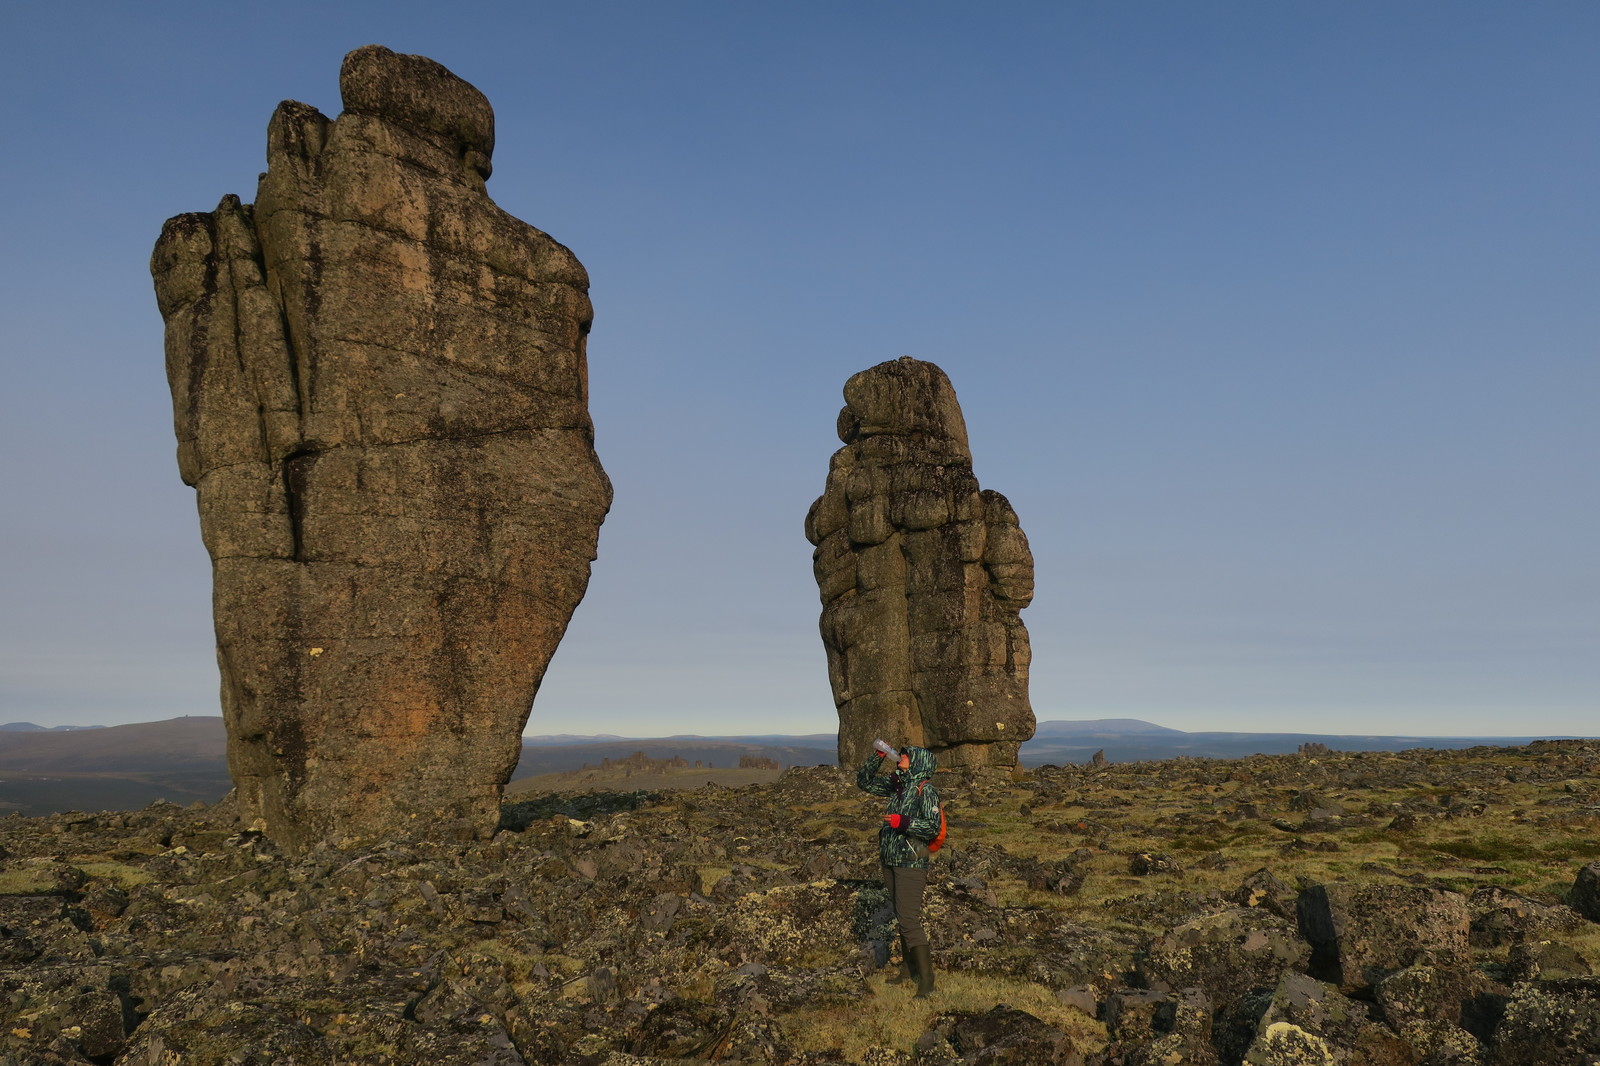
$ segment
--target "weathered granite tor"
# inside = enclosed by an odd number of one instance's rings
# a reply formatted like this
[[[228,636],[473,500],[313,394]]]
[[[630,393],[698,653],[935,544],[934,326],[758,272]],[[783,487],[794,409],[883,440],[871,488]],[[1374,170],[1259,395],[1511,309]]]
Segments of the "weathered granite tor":
[[[340,82],[345,111],[333,122],[303,103],[282,102],[268,125],[268,164],[253,207],[227,195],[215,211],[168,220],[152,255],[183,480],[197,489],[203,538],[213,560],[215,621],[231,770],[244,816],[283,844],[391,835],[456,836],[492,832],[535,691],[585,587],[612,489],[596,457],[587,402],[585,339],[592,318],[586,271],[566,247],[497,207],[487,194],[494,115],[484,95],[431,60],[369,45],[345,57]]]
[[[1019,744],[1032,736],[1035,722],[1028,696],[1029,642],[1019,614],[1033,596],[1033,559],[1009,501],[995,491],[980,491],[972,470],[966,427],[954,390],[941,368],[906,356],[856,374],[847,382],[837,431],[845,446],[833,455],[824,493],[812,506],[805,523],[823,606],[820,625],[840,724],[838,747],[840,762],[850,766],[864,759],[874,737],[928,747],[946,767],[1014,766]]]

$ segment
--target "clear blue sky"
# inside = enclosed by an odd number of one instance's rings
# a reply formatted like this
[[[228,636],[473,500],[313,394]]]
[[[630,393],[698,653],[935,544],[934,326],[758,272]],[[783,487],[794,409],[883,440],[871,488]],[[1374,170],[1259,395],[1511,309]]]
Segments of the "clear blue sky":
[[[179,483],[147,255],[165,217],[253,193],[269,114],[286,97],[337,113],[340,56],[370,42],[435,58],[486,92],[499,118],[493,196],[576,251],[593,276],[592,392],[599,452],[617,487],[593,580],[532,713],[529,733],[815,732],[834,728],[802,518],[824,480],[842,384],[853,371],[907,353],[944,366],[963,401],[981,482],[1013,500],[1037,555],[1033,699],[1040,718],[1140,717],[1176,728],[1482,735],[1596,733],[1600,695],[1600,3],[1099,2],[1095,3],[196,3],[7,4],[0,88],[9,147],[0,156],[0,445],[0,721],[111,724],[217,711],[206,561],[189,488]]]

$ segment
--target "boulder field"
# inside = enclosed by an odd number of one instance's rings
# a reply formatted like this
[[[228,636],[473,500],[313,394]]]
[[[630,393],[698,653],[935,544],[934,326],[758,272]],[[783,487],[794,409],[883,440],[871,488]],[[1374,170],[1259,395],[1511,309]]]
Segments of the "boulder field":
[[[1000,774],[941,775],[951,840],[934,865],[926,907],[941,989],[927,1002],[886,981],[894,964],[872,838],[878,807],[836,767],[794,768],[773,784],[654,793],[553,793],[506,806],[492,840],[399,839],[351,850],[312,844],[291,854],[241,823],[233,803],[0,820],[0,1065],[555,1063],[620,1066],[678,1061],[911,1064],[1014,1063],[1150,1064],[1578,1066],[1600,1053],[1600,929],[1597,918],[1600,741],[1449,751],[1301,755],[1036,768],[1017,781]]]

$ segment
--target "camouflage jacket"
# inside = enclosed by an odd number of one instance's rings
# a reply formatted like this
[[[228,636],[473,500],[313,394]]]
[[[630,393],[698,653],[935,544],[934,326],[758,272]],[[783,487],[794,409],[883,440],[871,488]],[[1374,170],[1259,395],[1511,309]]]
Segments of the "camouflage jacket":
[[[931,781],[935,765],[934,755],[922,747],[905,748],[910,756],[909,769],[879,776],[878,769],[889,760],[872,753],[857,772],[857,786],[870,794],[889,798],[884,814],[898,814],[903,817],[900,830],[883,823],[879,833],[879,856],[883,866],[925,868],[929,862],[928,842],[938,835],[940,827],[939,797]]]

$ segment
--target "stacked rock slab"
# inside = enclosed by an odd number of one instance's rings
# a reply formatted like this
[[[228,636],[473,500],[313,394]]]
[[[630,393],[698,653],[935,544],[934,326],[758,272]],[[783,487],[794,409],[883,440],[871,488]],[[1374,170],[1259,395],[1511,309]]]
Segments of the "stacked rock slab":
[[[501,788],[519,759],[521,731],[549,660],[585,590],[611,488],[595,454],[587,400],[585,339],[592,316],[586,271],[566,247],[495,206],[485,191],[493,142],[493,111],[480,92],[431,60],[370,45],[347,55],[339,79],[345,111],[333,122],[306,104],[283,102],[268,125],[268,165],[252,207],[228,195],[214,212],[181,215],[166,222],[152,259],[174,404],[180,474],[197,492],[203,538],[213,561],[215,622],[231,770],[244,817],[290,847],[321,839],[480,835],[494,831]]]
[[[823,607],[820,626],[839,718],[838,757],[847,767],[864,759],[875,737],[927,747],[950,767],[1014,766],[1020,743],[1032,736],[1035,723],[1028,696],[1029,642],[1019,613],[1033,598],[1033,562],[1027,541],[1005,496],[979,487],[973,473],[965,424],[953,387],[940,367],[904,356],[856,374],[846,383],[837,433],[845,445],[833,455],[824,493],[812,506],[805,522]]]

